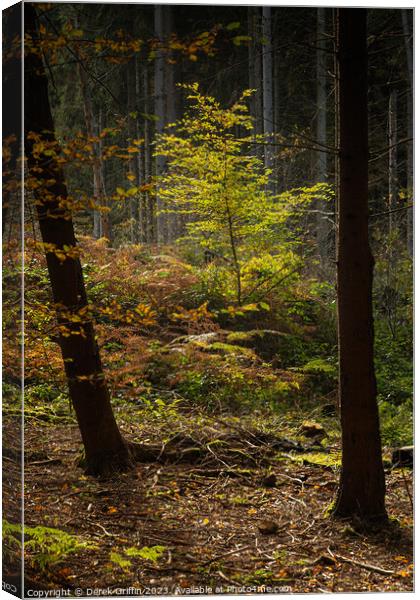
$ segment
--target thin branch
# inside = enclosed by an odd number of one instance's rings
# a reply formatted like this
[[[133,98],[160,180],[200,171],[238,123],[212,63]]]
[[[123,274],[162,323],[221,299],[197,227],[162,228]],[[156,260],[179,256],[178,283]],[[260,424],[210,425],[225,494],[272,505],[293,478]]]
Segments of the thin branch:
[[[260,142],[248,141],[249,145],[264,146],[269,146],[289,148],[294,148],[300,150],[311,150],[319,152],[323,152],[329,154],[337,154],[339,150],[332,148],[327,147],[320,144],[320,147],[314,146],[309,146],[283,143],[266,141],[268,142]]]
[[[411,204],[403,207],[390,210],[377,213],[370,215],[369,214],[369,218],[373,218],[381,216],[389,215],[389,214],[406,210],[413,207],[415,205]]]
[[[388,154],[389,150],[399,145],[411,142],[413,141],[413,138],[405,138],[401,140],[400,140],[393,144],[386,147],[382,148],[375,153],[374,157],[369,159],[370,163],[375,161],[379,159]]]
[[[110,89],[99,79],[94,75],[87,69],[84,63],[77,54],[77,53],[73,51],[71,47],[66,43],[65,46],[70,53],[81,66],[89,77],[96,82],[102,87],[106,90],[116,103],[118,106],[122,106],[120,102]],[[57,35],[61,35],[57,29],[46,14],[44,16],[53,29]]]

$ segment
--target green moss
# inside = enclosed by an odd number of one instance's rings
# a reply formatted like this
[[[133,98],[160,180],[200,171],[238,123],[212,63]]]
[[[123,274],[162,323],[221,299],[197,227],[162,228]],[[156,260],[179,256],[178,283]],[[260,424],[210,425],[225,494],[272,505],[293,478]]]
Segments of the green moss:
[[[215,342],[206,346],[212,351],[214,351],[223,355],[244,356],[253,360],[257,358],[253,350],[239,346],[221,342]]]
[[[300,454],[299,456],[293,457],[293,460],[302,464],[308,463],[316,465],[334,468],[339,468],[341,465],[341,453],[337,452],[324,453],[322,452],[312,452],[310,453]]]

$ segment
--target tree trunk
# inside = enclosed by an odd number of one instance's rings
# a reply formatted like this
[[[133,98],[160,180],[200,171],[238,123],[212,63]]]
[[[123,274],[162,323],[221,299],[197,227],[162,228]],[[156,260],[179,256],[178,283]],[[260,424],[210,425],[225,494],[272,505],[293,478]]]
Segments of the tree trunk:
[[[408,9],[402,9],[401,13],[406,53],[409,88],[407,96],[407,137],[412,139],[407,144],[407,184],[408,196],[407,200],[408,204],[412,204],[413,196],[413,106],[413,60],[412,37],[408,21]],[[413,207],[407,208],[407,249],[409,256],[413,257]]]
[[[145,184],[150,184],[152,169],[152,165],[150,148],[151,140],[150,103],[150,85],[148,64],[144,63],[144,89],[145,99],[144,110],[145,114],[144,127],[144,174]],[[151,243],[155,243],[157,240],[156,227],[156,213],[153,194],[149,190],[145,190],[145,200],[147,212],[146,221],[146,242]]]
[[[165,77],[166,103],[165,126],[175,122],[177,117],[176,110],[176,103],[177,91],[175,77],[176,62],[174,60],[172,51],[167,49],[165,63]],[[172,242],[176,237],[178,229],[178,214],[171,212],[166,215],[167,225],[167,242]],[[170,5],[164,6],[164,31],[165,39],[169,41],[173,28],[173,11]]]
[[[102,158],[103,154],[103,149],[104,143],[103,138],[100,137],[97,148],[99,168],[99,181],[102,199],[101,203],[104,207],[108,208],[107,192],[106,187],[106,177],[105,162]],[[112,226],[110,212],[105,211],[101,214],[102,232],[102,236],[108,239],[112,243],[113,236],[112,231]],[[100,108],[98,112],[97,131],[98,138],[104,127],[102,108]]]
[[[92,102],[85,70],[84,71],[80,57],[77,66],[83,103],[83,105],[86,129],[88,138],[92,139],[94,136],[94,118]],[[101,167],[99,161],[97,146],[95,142],[91,141],[94,149],[93,178],[93,194],[95,204],[102,205],[103,199],[103,192],[101,184]],[[94,209],[93,216],[94,223],[93,226],[93,235],[97,240],[104,235],[103,219],[100,211]]]
[[[327,144],[327,122],[326,118],[327,112],[327,75],[326,52],[326,8],[317,8],[317,38],[316,43],[317,49],[316,54],[317,76],[317,141],[321,148],[317,153],[317,182],[327,182],[327,153],[324,151]],[[319,212],[317,214],[317,236],[318,250],[322,263],[326,263],[328,256],[328,235],[329,231],[328,222],[324,214],[328,209],[324,200],[320,198],[317,208]]]
[[[398,192],[397,156],[397,90],[395,89],[391,91],[389,99],[388,122],[388,200],[389,220],[389,234],[392,234],[397,218],[395,213],[393,212],[397,206]]]
[[[248,34],[250,41],[248,48],[248,85],[250,89],[255,90],[257,86],[255,70],[256,54],[255,23],[255,14],[254,16],[255,9],[252,7],[247,7],[247,22]],[[255,93],[249,98],[250,109],[250,113],[255,119],[256,115],[256,97]]]
[[[140,243],[147,243],[146,231],[147,233],[147,223],[146,219],[147,211],[147,205],[146,196],[143,191],[140,198],[139,213],[138,236]],[[137,53],[134,60],[135,62],[135,84],[136,106],[137,117],[136,118],[136,135],[137,139],[141,139],[140,121],[138,113],[140,108],[139,102],[140,102],[140,77],[141,75]],[[141,187],[145,181],[144,162],[143,158],[145,147],[139,150],[136,157],[137,165],[137,186]]]
[[[136,124],[137,114],[135,117],[136,109],[136,87],[135,64],[134,58],[132,58],[127,64],[127,117],[129,144],[132,145],[132,141],[136,136]],[[138,198],[137,195],[134,197],[129,197],[130,241],[133,244],[138,241]],[[128,167],[129,173],[133,175],[137,179],[137,164],[136,155],[132,154],[128,162]]]
[[[46,246],[46,260],[61,333],[60,342],[71,400],[74,407],[84,446],[88,473],[102,475],[117,470],[126,470],[132,466],[130,451],[121,435],[115,420],[97,346],[92,322],[87,313],[87,300],[80,260],[68,251],[77,248],[70,206],[65,204],[68,196],[62,168],[54,156],[48,156],[35,145],[34,135],[49,143],[56,143],[48,93],[48,83],[40,54],[30,52],[25,57],[25,113],[24,117],[25,149],[29,174],[40,185],[35,194],[40,229],[43,242]],[[37,35],[36,14],[33,5],[25,3],[25,35],[31,37],[36,45]],[[59,249],[67,255],[64,261],[59,260],[53,249]],[[71,316],[80,318],[79,322],[72,322]]]
[[[159,134],[163,133],[164,126],[166,122],[165,79],[165,58],[164,51],[158,47],[155,60],[154,95],[155,102],[154,111],[156,118],[155,133]],[[164,244],[167,240],[167,223],[166,214],[162,212],[163,208],[162,200],[159,196],[159,183],[156,188],[157,226],[157,244]],[[165,7],[161,5],[155,5],[154,13],[155,36],[158,40],[158,44],[163,45],[165,33],[164,30],[164,11]],[[165,161],[164,157],[159,156],[156,158],[155,169],[157,179],[161,175],[164,169]]]
[[[248,83],[250,89],[255,89],[255,93],[250,97],[250,109],[251,113],[254,118],[254,135],[256,136],[263,133],[263,112],[262,89],[263,85],[262,68],[261,24],[261,9],[257,7],[248,7],[248,34],[251,39],[248,52]],[[263,154],[261,147],[255,146],[255,154],[262,158]]]
[[[273,146],[269,145],[273,142],[274,126],[273,93],[273,64],[272,41],[272,28],[271,7],[263,7],[263,13],[262,24],[264,44],[263,49],[263,58],[262,62],[263,68],[263,117],[265,140],[265,145],[264,162],[266,168],[272,169],[274,164],[273,157]]]
[[[339,489],[333,514],[338,517],[357,517],[367,521],[386,519],[384,474],[382,462],[380,434],[373,355],[372,277],[373,273],[373,260],[368,239],[368,121],[367,76],[366,9],[338,9],[339,116],[340,184],[339,190],[338,274],[338,326],[340,377],[339,387],[342,435],[342,465]]]
[[[3,169],[2,192],[2,231],[5,232],[6,223],[10,223],[9,217],[16,215],[18,221],[22,218],[20,207],[20,178],[19,159],[21,151],[22,132],[21,127],[22,92],[21,73],[21,59],[17,45],[21,37],[21,6],[15,5],[3,11],[2,25],[3,35],[3,67],[2,80],[4,92],[3,96],[2,117]]]

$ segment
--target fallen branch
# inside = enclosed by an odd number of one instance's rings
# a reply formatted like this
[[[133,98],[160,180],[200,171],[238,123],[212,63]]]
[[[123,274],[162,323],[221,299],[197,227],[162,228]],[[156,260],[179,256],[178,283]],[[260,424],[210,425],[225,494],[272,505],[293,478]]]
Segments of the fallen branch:
[[[358,566],[364,569],[375,572],[385,575],[396,575],[395,571],[382,568],[378,566],[365,563],[340,555],[332,553],[331,549],[329,547],[328,550],[329,554],[336,560],[337,560]]]
[[[221,578],[230,584],[236,587],[240,586],[239,585],[239,583],[235,581],[228,578],[223,572],[219,570],[217,573]]]
[[[210,559],[206,561],[200,563],[199,562],[200,566],[205,566],[212,563],[213,562],[231,555],[236,554],[245,550],[250,549],[254,547],[253,545],[248,545],[236,549],[232,551],[217,555]]]

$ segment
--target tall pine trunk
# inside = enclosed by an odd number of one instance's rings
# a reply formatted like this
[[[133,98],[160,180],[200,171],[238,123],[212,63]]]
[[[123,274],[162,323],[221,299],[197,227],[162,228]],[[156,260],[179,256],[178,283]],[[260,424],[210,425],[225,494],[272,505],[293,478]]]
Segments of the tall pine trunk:
[[[49,143],[56,142],[48,94],[48,84],[41,55],[30,52],[25,57],[24,100],[25,104],[24,119],[25,149],[29,177],[37,181],[39,188],[34,192],[42,240],[46,247],[46,259],[59,324],[64,332],[60,336],[60,343],[71,400],[75,411],[84,446],[87,471],[92,474],[105,474],[117,470],[125,470],[131,467],[131,458],[128,446],[121,435],[115,420],[103,371],[92,322],[87,313],[87,300],[80,260],[71,251],[77,247],[70,207],[65,206],[68,196],[62,168],[54,156],[47,156],[40,148],[35,146],[34,136]],[[36,46],[38,35],[35,8],[30,4],[24,4],[25,36],[32,38]],[[67,255],[64,261],[59,260],[53,249],[61,250]],[[81,318],[80,322],[72,323],[72,316]]]
[[[316,53],[317,79],[317,119],[316,123],[317,137],[317,141],[321,148],[317,153],[317,163],[316,167],[317,175],[317,182],[327,182],[327,154],[325,151],[327,143],[327,85],[326,36],[326,8],[317,8],[317,37],[316,44],[317,48]],[[328,222],[324,214],[329,209],[324,200],[320,199],[317,207],[318,211],[317,216],[317,238],[318,250],[322,263],[325,264],[328,257]]]
[[[337,272],[340,382],[339,387],[342,435],[342,465],[339,488],[334,511],[336,517],[357,517],[367,521],[386,519],[385,500],[385,483],[381,452],[381,445],[373,354],[374,337],[373,332],[372,297],[373,261],[368,238],[368,125],[366,9],[338,9],[339,108],[339,193],[338,268]]]
[[[85,124],[88,138],[92,139],[95,135],[94,126],[94,115],[91,95],[88,86],[87,76],[81,60],[79,57],[77,66],[84,111]],[[93,146],[94,159],[93,166],[93,191],[94,201],[96,205],[103,206],[104,194],[101,170],[100,159],[96,142],[90,141]],[[107,227],[104,224],[104,215],[98,210],[94,208],[93,217],[93,236],[97,239],[105,235]]]
[[[409,140],[407,143],[407,176],[408,204],[412,204],[413,196],[413,105],[413,50],[411,40],[410,30],[408,20],[408,9],[402,9],[401,13],[406,53],[407,67],[409,87],[407,97],[407,136]],[[413,256],[413,208],[409,207],[407,211],[407,237],[406,235],[408,255]]]
[[[139,214],[139,242],[143,243],[147,243],[147,206],[146,193],[142,192],[140,197]],[[136,138],[141,139],[140,117],[139,113],[140,107],[140,91],[141,87],[140,78],[141,78],[140,63],[136,54],[135,59],[135,84],[136,106],[136,110],[137,114],[136,119]],[[144,184],[145,180],[144,159],[145,148],[143,147],[137,154],[136,158],[137,166],[137,186],[140,187]]]
[[[136,64],[133,56],[127,64],[127,117],[129,142],[132,146],[133,141],[136,137],[136,121],[137,117],[136,110],[136,79],[135,68]],[[138,231],[139,227],[138,220],[138,205],[139,199],[137,195],[134,197],[130,197],[129,202],[130,239],[131,244],[138,242]],[[137,181],[138,177],[137,170],[137,156],[132,154],[128,162],[128,172],[136,178],[132,182]]]
[[[165,63],[165,85],[166,93],[165,116],[165,126],[175,122],[177,117],[176,108],[176,104],[177,92],[175,78],[176,63],[173,56],[173,52],[168,48],[166,52]],[[177,236],[179,228],[178,217],[176,213],[171,212],[166,215],[167,225],[167,242],[172,242]],[[174,16],[172,8],[169,4],[164,7],[164,32],[165,40],[169,41],[174,27]]]
[[[21,13],[19,7],[15,5],[14,10],[11,8],[3,11],[2,25],[3,37],[3,66],[2,77],[3,91],[2,120],[3,168],[2,191],[2,230],[4,235],[6,226],[15,213],[19,214],[20,206],[20,169],[19,160],[21,152],[21,93],[22,89],[21,78],[21,62],[16,42],[19,44],[21,27],[20,23]]]
[[[163,133],[166,120],[165,81],[165,55],[162,46],[164,42],[165,33],[164,20],[164,11],[166,7],[159,5],[155,5],[154,10],[154,17],[155,37],[157,38],[159,46],[156,53],[155,63],[154,84],[154,111],[156,118],[155,131],[157,135]],[[163,204],[159,194],[159,185],[157,185],[156,207],[157,209],[157,244],[165,244],[167,240],[167,216],[163,211]],[[163,173],[165,162],[164,157],[158,156],[155,160],[155,171],[157,178]]]
[[[144,121],[144,181],[146,185],[150,184],[152,171],[151,147],[152,135],[151,131],[152,127],[150,120],[150,108],[151,104],[150,99],[150,80],[148,63],[144,62],[144,98],[145,96],[144,107],[145,118]],[[145,241],[151,244],[157,242],[157,235],[156,231],[157,227],[156,208],[154,201],[154,196],[147,188],[145,192],[146,219]]]
[[[273,157],[274,153],[272,144],[274,140],[274,118],[273,95],[273,54],[272,31],[272,19],[270,7],[263,7],[262,28],[264,44],[263,49],[263,57],[262,61],[263,69],[263,118],[266,149],[264,155],[264,162],[266,168],[272,169],[274,162]]]
[[[395,227],[396,217],[394,212],[397,205],[398,195],[398,181],[397,158],[397,90],[393,89],[390,94],[389,98],[388,113],[388,199],[389,221],[389,235],[393,232]]]

